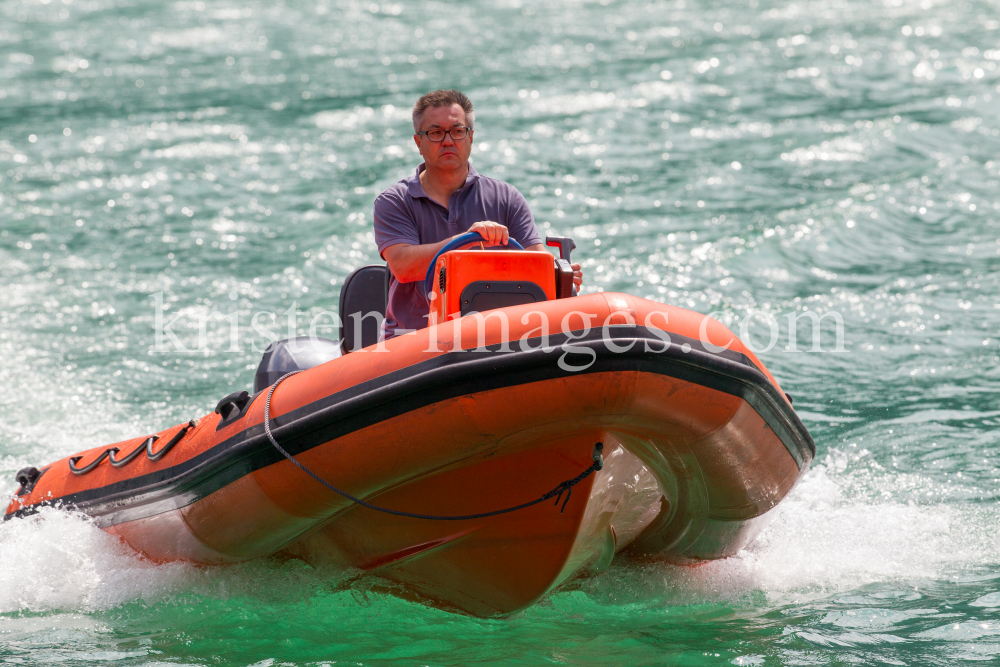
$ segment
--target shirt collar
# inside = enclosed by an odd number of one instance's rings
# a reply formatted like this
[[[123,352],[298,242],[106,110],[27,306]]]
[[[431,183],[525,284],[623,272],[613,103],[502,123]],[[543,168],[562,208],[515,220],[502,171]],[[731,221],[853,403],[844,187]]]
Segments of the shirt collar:
[[[427,168],[423,162],[417,168],[415,174],[411,178],[407,179],[408,187],[408,194],[414,198],[429,198],[425,192],[420,181],[420,174]],[[470,161],[468,166],[469,170],[465,184],[457,192],[461,192],[480,179],[480,175],[476,171]]]

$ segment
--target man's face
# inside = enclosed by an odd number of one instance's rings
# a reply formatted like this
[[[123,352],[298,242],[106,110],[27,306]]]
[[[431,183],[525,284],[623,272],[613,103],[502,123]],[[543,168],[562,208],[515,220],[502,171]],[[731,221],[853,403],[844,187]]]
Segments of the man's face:
[[[473,134],[471,130],[466,138],[456,141],[448,134],[441,142],[433,142],[425,135],[414,135],[415,141],[427,167],[432,169],[449,170],[463,169],[468,163],[473,141]],[[434,129],[449,130],[453,128],[467,125],[464,111],[457,103],[447,107],[432,107],[425,110],[420,129],[426,131]]]

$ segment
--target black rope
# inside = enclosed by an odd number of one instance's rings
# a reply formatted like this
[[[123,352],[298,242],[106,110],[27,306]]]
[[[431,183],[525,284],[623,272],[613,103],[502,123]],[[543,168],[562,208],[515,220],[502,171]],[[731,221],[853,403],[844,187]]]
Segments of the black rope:
[[[562,513],[570,498],[574,486],[585,479],[591,474],[603,468],[603,443],[596,443],[593,452],[594,463],[575,478],[564,481],[538,499],[508,508],[478,514],[455,516],[443,516],[412,513],[376,506],[358,498],[334,486],[311,471],[280,446],[271,432],[270,423],[270,407],[272,395],[281,382],[302,371],[294,371],[281,377],[271,386],[266,399],[264,411],[264,423],[265,431],[271,443],[286,459],[325,487],[353,502],[369,509],[393,515],[418,519],[450,521],[465,520],[485,518],[512,512],[536,505],[554,497],[557,506],[564,493],[566,494],[560,512]]]

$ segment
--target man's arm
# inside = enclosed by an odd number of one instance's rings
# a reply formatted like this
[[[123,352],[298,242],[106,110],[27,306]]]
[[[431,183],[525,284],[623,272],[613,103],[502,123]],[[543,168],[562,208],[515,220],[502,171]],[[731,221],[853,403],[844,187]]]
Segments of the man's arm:
[[[424,279],[429,263],[434,256],[450,239],[433,244],[418,245],[402,244],[392,245],[384,250],[383,255],[393,275],[401,283],[415,282]]]

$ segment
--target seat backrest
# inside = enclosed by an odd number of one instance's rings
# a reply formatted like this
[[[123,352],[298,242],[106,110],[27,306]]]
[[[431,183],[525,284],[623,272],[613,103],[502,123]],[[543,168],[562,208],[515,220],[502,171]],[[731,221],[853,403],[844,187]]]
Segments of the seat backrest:
[[[389,274],[388,267],[383,265],[371,265],[357,269],[348,276],[341,288],[339,306],[341,347],[344,353],[352,352],[377,343],[385,316],[388,298]]]

